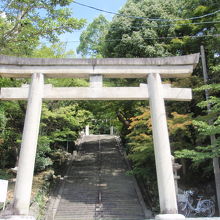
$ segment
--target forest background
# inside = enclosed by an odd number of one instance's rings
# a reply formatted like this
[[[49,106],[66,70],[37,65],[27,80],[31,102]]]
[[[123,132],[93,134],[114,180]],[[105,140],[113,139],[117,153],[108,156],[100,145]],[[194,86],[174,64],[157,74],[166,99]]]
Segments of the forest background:
[[[204,45],[208,71],[208,83],[204,85],[201,61],[190,78],[180,79],[164,79],[163,81],[177,87],[186,87],[193,88],[193,100],[189,102],[166,102],[166,106],[172,153],[181,165],[179,186],[183,189],[194,188],[206,191],[209,185],[209,194],[215,194],[213,164],[213,158],[219,158],[220,154],[220,35],[220,0],[128,0],[118,13],[122,15],[115,15],[112,21],[108,21],[102,14],[98,17],[82,32],[77,53],[84,57],[98,58],[113,57],[160,57],[184,55],[200,52],[200,46]],[[132,164],[132,170],[130,174],[136,175],[144,190],[146,201],[151,208],[157,210],[158,202],[151,124],[148,101],[46,101],[43,105],[35,170],[36,174],[51,168],[58,172],[60,164],[68,158],[68,151],[74,150],[74,144],[85,125],[89,124],[94,134],[109,133],[110,126],[114,126],[117,134],[121,136],[125,149]],[[69,8],[72,0],[3,0],[0,4],[0,54],[25,57],[70,58],[75,56],[74,51],[65,51],[65,44],[59,41],[59,35],[81,29],[85,24],[85,19],[77,19],[73,17]],[[7,178],[11,177],[10,168],[16,167],[18,158],[26,108],[26,101],[1,101],[0,109],[0,178]],[[146,83],[146,79],[104,79],[104,86],[137,86],[141,83]],[[57,86],[88,86],[88,79],[47,79],[47,83]],[[0,78],[0,87],[18,87],[30,81],[25,79],[20,80]],[[52,45],[42,45],[42,39],[47,39]],[[209,92],[209,99],[206,101],[205,91]],[[210,135],[215,136],[214,141],[210,142]],[[207,112],[207,106],[211,108]]]

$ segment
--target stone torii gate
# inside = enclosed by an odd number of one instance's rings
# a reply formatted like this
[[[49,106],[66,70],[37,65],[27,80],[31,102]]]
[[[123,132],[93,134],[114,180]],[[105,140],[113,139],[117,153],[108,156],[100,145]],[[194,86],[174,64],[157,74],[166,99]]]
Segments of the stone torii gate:
[[[150,105],[152,121],[154,145],[160,205],[161,214],[156,216],[156,219],[184,219],[184,216],[178,214],[172,165],[169,138],[166,117],[164,100],[187,101],[191,100],[192,96],[191,88],[173,88],[168,84],[162,84],[161,78],[181,78],[190,76],[199,60],[199,54],[193,54],[191,55],[161,58],[115,58],[93,59],[61,59],[39,58],[20,58],[0,55],[0,73],[1,77],[27,78],[32,77],[31,85],[25,85],[20,88],[1,88],[0,100],[28,100],[19,160],[17,177],[14,196],[13,209],[13,214],[19,219],[28,218],[33,175],[39,128],[42,102],[44,100],[145,100],[150,99]],[[66,87],[56,88],[51,85],[44,84],[44,77],[51,78],[90,78],[90,87]],[[142,84],[138,87],[102,87],[103,77],[108,78],[146,78],[149,84]]]

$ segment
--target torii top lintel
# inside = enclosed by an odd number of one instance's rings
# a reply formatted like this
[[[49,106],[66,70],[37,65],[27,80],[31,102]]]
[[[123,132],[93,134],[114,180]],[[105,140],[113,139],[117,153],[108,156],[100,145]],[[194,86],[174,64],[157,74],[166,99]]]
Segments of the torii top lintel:
[[[0,76],[5,77],[13,77],[17,78],[30,77],[34,73],[44,73],[47,77],[64,78],[86,78],[90,75],[102,75],[107,78],[145,78],[150,73],[159,73],[161,77],[170,78],[188,77],[193,71],[199,60],[199,53],[195,54],[171,57],[151,58],[111,58],[89,59],[75,59],[67,58],[63,59],[59,58],[25,58],[1,55],[0,56]]]

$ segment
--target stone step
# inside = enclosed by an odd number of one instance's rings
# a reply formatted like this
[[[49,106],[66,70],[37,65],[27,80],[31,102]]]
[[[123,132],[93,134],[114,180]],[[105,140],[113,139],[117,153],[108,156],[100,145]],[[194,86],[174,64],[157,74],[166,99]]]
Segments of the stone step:
[[[129,215],[127,216],[122,213],[120,214],[122,215],[107,215],[107,214],[102,217],[101,219],[105,219],[118,220],[116,219],[120,220],[125,219],[123,220],[133,219],[144,220],[144,216],[142,215]]]
[[[89,216],[87,215],[93,216],[95,211],[95,209],[90,211],[88,210],[77,210],[79,211],[75,210],[70,210],[72,211],[68,210],[57,210],[59,211],[59,215],[68,215],[66,214],[74,216],[76,215],[80,216],[85,215]]]
[[[64,215],[66,216],[60,215],[62,216],[56,216],[55,219],[58,220],[95,220],[95,217],[93,216],[89,216],[91,215],[87,216],[73,216],[69,215],[69,216]]]
[[[111,139],[101,140],[101,150],[99,153],[99,145],[97,137],[89,136],[84,138],[89,142],[84,142],[81,147],[81,151],[76,161],[73,161],[65,182],[59,205],[56,213],[55,220],[144,220],[144,214],[139,202],[134,186],[133,178],[126,175],[127,167],[121,155],[115,145],[115,140]]]
[[[138,203],[134,203],[130,204],[132,203],[126,205],[126,203],[121,203],[123,204],[117,203],[108,203],[102,202],[103,207],[115,208],[119,208],[132,209],[138,209],[142,210],[142,209],[139,205]]]
[[[68,207],[72,207],[72,209],[77,209],[81,208],[90,209],[94,209],[97,205],[97,203],[90,204],[80,203],[72,202],[68,202],[70,203],[63,203],[59,205],[59,208],[62,209],[66,209]]]
[[[132,217],[128,216],[123,216],[125,217],[121,216],[122,217],[118,216],[120,217],[116,216],[107,216],[103,217],[96,218],[93,220],[146,220],[143,216],[137,217],[139,216],[130,216]]]
[[[107,211],[103,210],[102,212],[104,215],[105,216],[112,215],[116,215],[121,216],[119,215],[128,216],[133,215],[137,216],[141,215],[139,216],[143,216],[143,213],[141,211],[129,210],[118,209],[116,210],[112,209],[111,211]]]
[[[61,207],[57,210],[61,213],[74,213],[72,214],[80,213],[78,214],[89,213],[94,214],[95,208],[96,207],[90,208],[86,208],[85,210],[85,207],[79,207],[75,208],[72,204],[72,206],[68,206],[64,208],[63,206],[61,209]]]

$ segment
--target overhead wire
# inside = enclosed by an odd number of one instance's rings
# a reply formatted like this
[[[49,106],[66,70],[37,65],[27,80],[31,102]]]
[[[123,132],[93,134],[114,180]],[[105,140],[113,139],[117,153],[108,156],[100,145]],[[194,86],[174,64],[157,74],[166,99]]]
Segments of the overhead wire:
[[[210,16],[214,15],[220,12],[220,9],[210,13],[199,16],[187,18],[171,19],[155,18],[151,18],[136,16],[128,15],[120,13],[113,12],[102,9],[89,5],[77,2],[78,1],[74,1],[73,3],[81,6],[89,8],[95,10],[110,14],[118,16],[126,17],[130,18],[146,20],[153,21],[179,21],[194,20]]]
[[[150,38],[152,37],[142,38],[144,40],[155,40],[170,39],[176,39],[191,38],[196,38],[211,37],[217,38],[220,37],[220,34],[209,34],[205,35],[193,35],[177,36],[170,36],[162,37],[158,37]],[[58,43],[80,43],[79,39],[74,41],[63,41]],[[105,40],[102,42],[111,42],[120,41],[124,39],[112,39],[110,40]]]
[[[143,28],[154,28],[167,27],[171,27],[176,25],[180,26],[195,25],[211,24],[220,23],[220,20],[215,20],[217,21],[210,21],[202,22],[186,23],[174,23],[158,25],[153,25],[155,24],[149,25],[143,25],[145,24],[139,25],[133,25],[127,27],[131,28],[136,28],[134,29]],[[118,26],[116,27],[109,27],[108,30],[120,29],[120,27],[123,28],[126,26]],[[90,25],[88,25],[83,28],[84,30],[77,30],[74,32],[78,31],[76,32],[80,31],[83,31]]]
[[[121,16],[132,17],[144,19],[146,19],[150,21],[181,21],[192,20],[209,16],[213,15],[219,12],[220,12],[220,10],[218,10],[214,12],[200,16],[183,19],[167,19],[139,17],[126,15],[117,13],[111,12],[101,9],[91,6],[87,5],[74,1],[74,3],[79,5],[87,7],[104,12],[113,14]],[[141,24],[143,25],[127,26],[130,28],[153,28],[168,27],[177,25],[179,26],[194,25],[211,24],[220,23],[220,20],[217,20],[213,21],[198,22],[188,23],[173,23],[167,24],[147,25]],[[148,40],[153,40],[168,39],[172,39],[177,38],[181,39],[186,37],[190,38],[194,38],[213,37],[220,37],[220,34],[212,34],[203,35],[205,34],[201,35],[195,35],[175,36],[171,36],[150,38],[143,38],[141,39]],[[63,41],[59,43],[80,43],[79,39],[74,41]],[[109,42],[120,41],[123,39],[113,39],[109,40],[105,40],[102,42]],[[108,30],[119,29],[120,27],[118,26],[116,27],[109,27]],[[84,27],[85,28],[89,27],[88,26]]]
[[[216,20],[216,21],[199,22],[189,23],[179,24],[181,23],[175,23],[160,25],[145,25],[135,26],[137,25],[133,26],[127,26],[130,28],[136,28],[134,29],[138,28],[136,29],[141,28],[154,28],[169,27],[176,26],[174,25],[180,26],[195,25],[211,24],[220,23],[220,20]],[[116,26],[118,27],[109,27],[109,30],[119,29],[120,26]],[[124,26],[121,27],[124,28]]]

